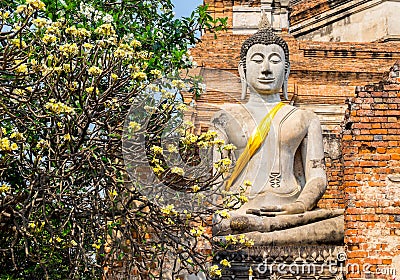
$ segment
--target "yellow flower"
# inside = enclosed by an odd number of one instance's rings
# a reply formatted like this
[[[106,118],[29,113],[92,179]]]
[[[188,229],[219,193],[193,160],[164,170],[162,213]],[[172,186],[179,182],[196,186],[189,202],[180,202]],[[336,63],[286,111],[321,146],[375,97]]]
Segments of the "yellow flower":
[[[246,180],[243,182],[244,186],[248,187],[252,186],[252,183],[248,180]]]
[[[118,75],[114,73],[111,73],[111,77],[113,80],[117,80],[118,79]]]
[[[135,79],[141,80],[145,80],[147,77],[146,73],[142,72],[136,72],[132,74],[132,78]]]
[[[166,89],[161,89],[162,97],[168,99],[173,99],[175,97],[175,93],[168,91],[164,90]]]
[[[196,228],[192,228],[190,231],[191,234],[196,237],[200,237],[205,231],[205,228],[203,226],[199,226]]]
[[[172,204],[170,204],[160,209],[163,214],[168,215],[176,215],[179,213],[174,209],[174,205]]]
[[[94,91],[94,87],[89,87],[85,89],[86,92],[90,94]]]
[[[182,111],[187,111],[188,109],[186,105],[182,103],[176,106],[177,111],[178,110],[184,112]]]
[[[177,147],[176,146],[172,144],[168,144],[167,147],[168,152],[172,153],[177,152]]]
[[[217,135],[217,132],[213,131],[208,131],[206,132],[201,134],[199,138],[199,139],[203,140],[210,141],[214,140]]]
[[[17,140],[24,140],[24,138],[23,133],[21,133],[17,131],[16,131],[14,132],[10,135],[11,140],[12,139],[15,138]]]
[[[74,26],[72,26],[65,29],[66,33],[74,36],[83,37],[89,37],[91,33],[91,32],[87,30],[84,28],[78,28],[78,29]]]
[[[222,139],[216,139],[212,141],[213,144],[217,146],[221,146],[225,144],[225,141]]]
[[[45,44],[49,44],[53,43],[57,41],[57,37],[53,35],[49,34],[45,34],[42,39],[42,40]]]
[[[83,46],[85,49],[89,50],[93,48],[93,45],[89,43],[84,43]]]
[[[220,172],[224,172],[228,171],[230,166],[232,163],[232,161],[228,158],[224,158],[214,163],[214,167]]]
[[[186,136],[181,138],[182,143],[186,145],[189,145],[196,142],[198,140],[198,136],[195,135],[191,133],[187,135]]]
[[[114,188],[112,191],[108,191],[109,195],[112,200],[114,200],[114,199],[118,194],[116,190]]]
[[[10,149],[14,151],[17,150],[18,150],[18,145],[16,143],[12,143],[10,147]]]
[[[230,216],[229,212],[225,209],[223,210],[217,211],[217,215],[218,213],[222,218],[226,218],[229,219],[230,217]]]
[[[75,240],[71,240],[70,243],[72,246],[77,246],[78,245],[76,241]]]
[[[24,64],[26,63],[20,65],[16,68],[16,72],[21,73],[28,73],[28,69],[27,64]]]
[[[111,24],[107,23],[106,24],[102,24],[102,25],[95,29],[95,33],[102,35],[108,36],[115,35],[116,33],[113,26]]]
[[[152,70],[149,72],[157,78],[161,78],[162,76],[162,72],[159,70]]]
[[[0,187],[0,194],[8,192],[10,190],[10,186],[6,185],[7,184],[2,184]]]
[[[44,27],[47,23],[46,19],[42,18],[37,18],[32,21],[34,25],[35,25],[40,28]]]
[[[223,150],[232,151],[236,150],[238,148],[232,144],[227,144],[223,146]]]
[[[136,132],[140,130],[141,129],[141,125],[138,123],[134,121],[133,121],[129,123],[129,128],[130,128],[132,132]]]
[[[101,75],[102,71],[102,69],[98,68],[100,67],[93,66],[88,69],[88,73],[94,76],[96,76]]]
[[[93,243],[92,246],[94,248],[97,250],[100,250],[101,246],[101,244],[99,244]]]
[[[230,269],[231,265],[230,262],[228,260],[224,259],[223,260],[222,259],[220,263],[222,266],[229,267]]]
[[[59,28],[59,25],[57,23],[53,23],[49,26],[47,26],[46,30],[46,34],[52,34],[58,36],[59,36],[61,32]]]
[[[9,139],[6,137],[2,138],[0,138],[0,151],[11,151],[11,148]]]
[[[5,12],[0,12],[0,17],[4,18],[2,19],[7,19],[9,17],[10,13],[7,11]]]
[[[63,138],[65,141],[70,141],[71,139],[71,137],[69,133],[68,133],[64,135]]]
[[[247,241],[246,239],[245,246],[250,247],[254,246],[254,241],[250,239],[248,239]]]
[[[16,12],[16,13],[20,13],[24,12],[27,8],[27,6],[25,5],[19,5],[18,7],[17,5]]]
[[[157,164],[154,168],[153,166],[153,170],[156,175],[158,175],[164,172],[165,170],[164,168]]]
[[[76,82],[72,82],[72,83],[69,87],[69,88],[71,91],[75,91],[78,87],[78,82],[74,81]]]
[[[244,195],[240,195],[239,198],[239,199],[241,203],[245,203],[248,202],[248,198]]]
[[[149,149],[155,154],[163,154],[163,148],[155,145],[154,145]]]
[[[45,10],[45,5],[42,1],[38,0],[27,0],[26,3],[27,4],[36,9],[37,10]]]
[[[67,73],[71,72],[71,65],[69,64],[63,64],[63,67],[62,67],[65,72]]]
[[[39,141],[38,142],[36,146],[36,148],[42,148],[47,147],[49,146],[49,142],[43,139],[42,139]]]
[[[222,274],[221,270],[220,270],[218,265],[214,265],[210,267],[209,270],[210,276],[215,277],[217,276],[220,277],[222,276]]]
[[[6,134],[7,132],[7,130],[3,127],[2,126],[1,130],[3,134]]]
[[[73,108],[68,106],[61,102],[55,102],[55,100],[54,99],[50,99],[45,105],[45,108],[57,114],[66,113],[74,113],[74,109]]]
[[[141,42],[137,40],[135,40],[135,39],[131,41],[130,44],[132,47],[137,48],[141,47]]]
[[[184,175],[184,170],[182,168],[178,167],[172,167],[171,169],[171,173],[172,173],[182,176]]]
[[[57,242],[60,242],[64,240],[58,236],[56,239]]]
[[[78,54],[79,50],[79,49],[76,43],[71,43],[73,44],[68,43],[60,46],[59,45],[59,50],[66,56],[74,55]]]
[[[231,244],[235,244],[239,241],[236,239],[237,238],[231,235],[229,235],[225,237],[225,240],[228,242],[233,243]]]
[[[192,186],[192,191],[196,193],[197,192],[201,189],[200,188],[197,184]]]
[[[171,83],[173,86],[179,89],[183,89],[186,85],[182,80],[173,80]]]

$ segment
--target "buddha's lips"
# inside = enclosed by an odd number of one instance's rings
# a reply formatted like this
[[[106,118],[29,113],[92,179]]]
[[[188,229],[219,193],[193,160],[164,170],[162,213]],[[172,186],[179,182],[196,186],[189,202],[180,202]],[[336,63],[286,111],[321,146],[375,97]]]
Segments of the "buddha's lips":
[[[271,83],[275,81],[275,78],[258,78],[257,80],[261,83]]]

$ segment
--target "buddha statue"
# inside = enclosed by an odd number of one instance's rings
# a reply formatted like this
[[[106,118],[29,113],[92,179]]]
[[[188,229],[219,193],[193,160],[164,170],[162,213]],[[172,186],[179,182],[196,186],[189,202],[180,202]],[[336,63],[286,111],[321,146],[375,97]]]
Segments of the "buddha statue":
[[[226,105],[214,115],[211,122],[214,130],[228,143],[234,144],[238,149],[233,153],[235,166],[225,185],[226,190],[237,188],[247,180],[251,182],[251,187],[247,190],[248,201],[238,209],[230,212],[230,218],[217,221],[213,229],[214,236],[223,241],[228,234],[244,234],[258,245],[281,244],[339,244],[343,242],[344,223],[342,209],[333,210],[316,208],[318,202],[325,192],[327,185],[321,127],[319,119],[315,113],[282,103],[280,98],[281,92],[287,100],[288,79],[290,70],[289,51],[287,43],[273,32],[263,15],[260,29],[243,43],[241,50],[241,59],[239,65],[239,72],[242,83],[242,95],[243,99],[249,89],[250,95],[247,104],[232,104]]]

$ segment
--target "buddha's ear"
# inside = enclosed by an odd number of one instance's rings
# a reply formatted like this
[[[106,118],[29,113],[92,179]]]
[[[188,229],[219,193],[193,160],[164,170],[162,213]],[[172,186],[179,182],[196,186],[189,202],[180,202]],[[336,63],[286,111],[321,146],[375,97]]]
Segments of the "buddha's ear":
[[[242,62],[243,61],[240,61],[238,66],[238,70],[240,77],[242,89],[241,94],[241,98],[243,101],[246,97],[247,91],[247,84],[245,75],[244,66]]]
[[[288,80],[290,72],[290,62],[288,62],[287,65],[287,71],[285,73],[285,79],[283,83],[282,89],[283,95],[286,101],[287,99],[288,101]]]

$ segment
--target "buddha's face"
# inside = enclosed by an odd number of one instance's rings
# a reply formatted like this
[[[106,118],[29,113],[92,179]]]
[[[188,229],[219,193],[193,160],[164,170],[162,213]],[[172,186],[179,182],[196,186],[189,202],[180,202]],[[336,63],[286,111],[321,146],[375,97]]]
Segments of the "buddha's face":
[[[279,93],[285,80],[285,54],[283,48],[276,44],[265,45],[261,44],[255,44],[249,48],[246,58],[246,80],[248,85],[255,91],[263,95]]]

